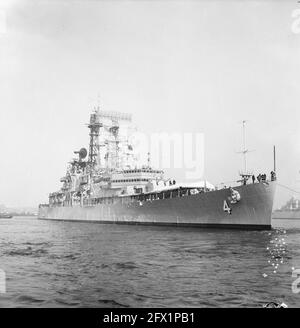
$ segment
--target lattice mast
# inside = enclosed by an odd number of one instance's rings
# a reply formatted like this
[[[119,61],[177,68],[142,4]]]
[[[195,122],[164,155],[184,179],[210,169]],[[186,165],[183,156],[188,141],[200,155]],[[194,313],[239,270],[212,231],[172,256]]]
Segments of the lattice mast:
[[[88,163],[91,168],[94,169],[97,163],[97,158],[99,158],[99,151],[100,147],[99,142],[99,137],[100,129],[102,126],[101,122],[99,120],[99,108],[98,106],[94,113],[93,112],[90,116],[90,121],[88,125],[88,127],[90,130],[89,136],[90,136],[89,150]]]

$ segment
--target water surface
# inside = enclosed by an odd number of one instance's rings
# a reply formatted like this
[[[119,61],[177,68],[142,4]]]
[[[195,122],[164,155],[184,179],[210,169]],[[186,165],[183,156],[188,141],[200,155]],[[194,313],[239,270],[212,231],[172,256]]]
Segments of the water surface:
[[[46,221],[33,218],[14,218],[9,220],[0,219],[0,269],[6,272],[6,294],[0,294],[0,307],[260,307],[265,303],[271,301],[285,302],[289,307],[300,307],[300,294],[293,293],[291,287],[293,281],[292,270],[300,267],[300,221],[274,220],[272,224],[276,227],[271,231],[249,231],[119,225],[88,223]]]

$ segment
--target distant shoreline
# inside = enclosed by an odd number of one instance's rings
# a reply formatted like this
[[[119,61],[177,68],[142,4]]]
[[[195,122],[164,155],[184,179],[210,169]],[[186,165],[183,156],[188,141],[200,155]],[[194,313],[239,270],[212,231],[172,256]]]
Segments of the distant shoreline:
[[[37,216],[37,214],[33,213],[16,213],[10,212],[8,213],[14,217],[20,217],[20,216],[24,217],[28,217]]]

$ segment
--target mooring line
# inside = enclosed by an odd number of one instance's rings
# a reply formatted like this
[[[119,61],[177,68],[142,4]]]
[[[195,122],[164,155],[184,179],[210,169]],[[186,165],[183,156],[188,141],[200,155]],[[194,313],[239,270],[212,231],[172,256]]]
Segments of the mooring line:
[[[290,188],[287,186],[277,183],[277,185],[286,189],[295,193],[300,194],[300,192]]]

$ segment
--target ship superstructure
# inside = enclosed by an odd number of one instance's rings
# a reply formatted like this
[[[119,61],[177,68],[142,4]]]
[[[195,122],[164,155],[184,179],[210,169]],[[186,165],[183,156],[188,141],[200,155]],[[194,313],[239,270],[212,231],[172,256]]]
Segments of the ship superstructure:
[[[146,193],[159,187],[163,188],[174,183],[164,178],[164,173],[162,170],[152,169],[148,160],[148,165],[139,165],[135,159],[133,148],[129,141],[129,134],[131,119],[131,115],[122,113],[100,111],[98,108],[90,117],[90,121],[88,125],[90,139],[89,152],[84,148],[74,152],[79,157],[72,160],[69,165],[65,176],[61,178],[62,186],[61,190],[50,194],[49,199],[49,205],[54,206],[59,205],[68,206],[99,203],[101,199]],[[123,134],[120,133],[122,128]]]
[[[288,202],[279,209],[281,211],[286,211],[284,210],[293,211],[299,211],[300,213],[300,200],[295,197],[292,197]]]

